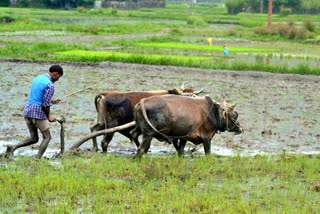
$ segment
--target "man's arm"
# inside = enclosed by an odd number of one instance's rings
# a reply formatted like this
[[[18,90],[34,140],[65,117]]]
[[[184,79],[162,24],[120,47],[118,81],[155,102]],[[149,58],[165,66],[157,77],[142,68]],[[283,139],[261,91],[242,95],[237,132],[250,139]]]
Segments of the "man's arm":
[[[50,85],[49,83],[45,90],[43,97],[43,106],[42,108],[46,115],[49,121],[52,122],[56,121],[56,118],[50,115],[50,111],[51,101],[54,94],[54,85],[51,83]]]
[[[52,104],[58,104],[61,100],[57,98],[53,99],[51,101]]]

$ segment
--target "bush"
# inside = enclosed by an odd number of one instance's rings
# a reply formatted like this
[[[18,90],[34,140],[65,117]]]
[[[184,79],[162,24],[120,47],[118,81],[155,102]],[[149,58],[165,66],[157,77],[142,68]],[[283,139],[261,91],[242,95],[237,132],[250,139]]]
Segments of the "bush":
[[[112,16],[113,15],[117,15],[118,11],[118,9],[114,7],[113,7],[111,11]]]
[[[171,28],[171,34],[174,35],[183,35],[182,31],[181,31],[178,29],[177,28],[173,28],[172,30]]]
[[[230,29],[227,31],[227,35],[230,36],[236,36],[237,34],[237,33],[234,29]]]
[[[94,25],[90,25],[92,26],[88,26],[85,31],[86,32],[96,35],[98,34],[100,30],[98,26]]]
[[[304,20],[303,25],[307,30],[311,32],[315,32],[316,28],[316,26],[312,21],[307,19],[308,20]]]
[[[99,9],[91,9],[87,12],[90,14],[94,14],[96,15],[100,14],[104,14],[104,10],[101,8],[97,8]]]
[[[280,15],[284,16],[288,16],[289,15],[292,13],[292,8],[288,8],[281,6],[280,9]]]
[[[84,7],[77,7],[76,10],[80,13],[85,13],[89,10]]]
[[[254,29],[254,33],[261,36],[268,35],[269,33],[267,27],[263,26],[259,26],[261,27],[258,27]]]
[[[187,24],[193,25],[196,26],[207,26],[208,24],[207,22],[200,17],[194,16],[189,16],[187,19]]]
[[[268,27],[260,27],[255,29],[254,32],[255,33],[262,36],[267,35],[278,35],[281,37],[292,40],[297,39],[306,39],[314,36],[308,32],[305,27],[299,27],[295,26],[291,23],[284,24],[280,23],[282,24],[277,24],[273,25],[271,31],[269,32],[267,28]]]
[[[15,21],[15,18],[8,16],[2,16],[1,18],[0,16],[0,21],[1,19],[3,23],[10,23]]]
[[[242,18],[239,20],[239,24],[242,26],[247,27],[255,27],[260,25],[262,23],[259,20],[250,18]]]
[[[243,11],[244,8],[246,4],[246,1],[244,0],[224,0],[224,3],[228,11],[228,14],[237,14]]]

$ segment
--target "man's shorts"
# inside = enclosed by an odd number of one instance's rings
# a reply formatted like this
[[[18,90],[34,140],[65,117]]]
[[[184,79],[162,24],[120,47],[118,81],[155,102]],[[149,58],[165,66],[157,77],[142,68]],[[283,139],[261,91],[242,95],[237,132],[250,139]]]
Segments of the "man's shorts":
[[[43,120],[32,118],[24,118],[27,124],[29,125],[29,124],[36,127],[37,128],[41,131],[42,131],[42,132],[47,130],[48,128],[49,130],[49,121],[47,120]]]

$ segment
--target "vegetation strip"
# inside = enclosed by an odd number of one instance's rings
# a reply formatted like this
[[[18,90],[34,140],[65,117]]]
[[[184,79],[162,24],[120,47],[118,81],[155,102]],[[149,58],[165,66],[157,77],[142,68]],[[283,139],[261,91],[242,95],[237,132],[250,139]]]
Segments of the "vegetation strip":
[[[272,72],[279,73],[311,74],[320,75],[320,68],[312,68],[306,64],[302,64],[298,66],[293,68],[289,68],[288,66],[276,66],[270,65],[263,63],[249,64],[245,62],[237,61],[231,64],[227,64],[224,58],[216,59],[212,57],[201,57],[181,56],[167,55],[145,54],[133,54],[118,52],[102,51],[71,50],[73,51],[56,52],[52,59],[68,61],[78,61],[95,62],[110,61],[119,62],[134,63],[156,65],[172,65],[184,67],[192,67],[208,69],[216,69],[239,70],[251,70]]]
[[[120,62],[139,63],[144,64],[167,65],[177,65],[186,66],[191,65],[189,66],[195,65],[193,66],[199,65],[202,61],[206,61],[212,59],[211,57],[197,57],[181,56],[177,56],[150,54],[134,54],[118,52],[104,51],[94,51],[76,50],[71,51],[59,52],[55,54],[62,56],[66,56],[69,58],[75,57],[76,58],[82,58],[83,60],[104,61],[116,61]]]
[[[139,46],[145,47],[164,48],[180,49],[193,50],[213,51],[223,52],[223,47],[221,46],[217,46],[199,45],[194,44],[178,43],[144,43],[140,42],[142,43],[134,43],[134,45]],[[281,51],[278,49],[276,49],[254,48],[234,47],[230,48],[229,46],[230,51],[242,53],[278,53]]]
[[[7,213],[22,213],[26,212],[45,213],[49,211],[55,213],[72,213],[76,212],[95,213],[210,213],[215,212],[224,213],[317,213],[319,209],[319,203],[320,181],[319,177],[320,155],[291,155],[287,154],[267,156],[242,157],[238,156],[217,158],[213,156],[207,157],[199,156],[180,158],[174,156],[165,156],[145,157],[140,161],[135,161],[127,156],[110,154],[106,155],[96,154],[77,156],[67,154],[58,162],[54,163],[47,160],[36,161],[32,158],[20,157],[14,162],[5,163],[2,161],[0,167],[0,178],[2,189],[0,197],[0,212]]]

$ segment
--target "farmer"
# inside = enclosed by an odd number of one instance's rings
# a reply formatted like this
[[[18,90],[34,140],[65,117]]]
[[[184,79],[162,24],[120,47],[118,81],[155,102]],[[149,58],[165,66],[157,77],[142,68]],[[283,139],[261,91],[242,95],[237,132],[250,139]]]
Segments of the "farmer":
[[[225,45],[224,44],[224,48],[223,52],[226,57],[229,53],[228,47]]]
[[[212,46],[212,41],[214,40],[210,37],[208,38],[207,39],[209,47],[210,46]]]
[[[25,121],[30,133],[30,138],[26,139],[15,145],[7,145],[6,157],[10,160],[13,156],[13,154],[16,149],[34,144],[39,141],[38,128],[42,134],[43,139],[40,145],[38,153],[36,157],[40,159],[46,150],[50,140],[51,140],[51,136],[49,128],[49,122],[53,122],[57,119],[50,114],[50,106],[53,104],[58,104],[60,101],[60,99],[53,99],[54,91],[54,82],[58,81],[63,74],[63,68],[59,65],[52,65],[49,69],[48,73],[37,76],[33,81],[31,86],[28,100],[24,107],[24,117]]]

